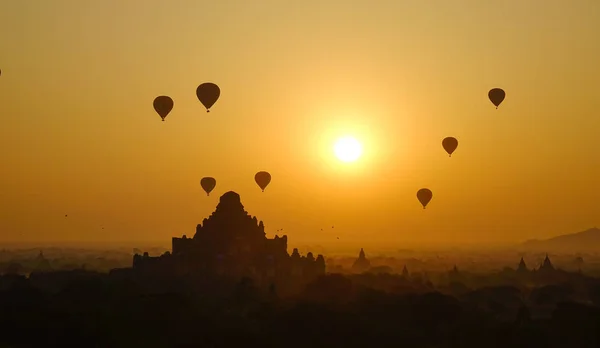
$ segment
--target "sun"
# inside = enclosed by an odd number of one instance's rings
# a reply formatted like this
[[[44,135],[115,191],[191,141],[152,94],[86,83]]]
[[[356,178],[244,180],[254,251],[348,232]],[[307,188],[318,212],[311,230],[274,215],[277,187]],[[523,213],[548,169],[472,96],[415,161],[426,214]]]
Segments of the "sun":
[[[346,136],[341,138],[337,140],[334,146],[334,153],[338,159],[344,162],[353,162],[359,159],[362,154],[362,146],[360,142],[355,138],[350,136]]]

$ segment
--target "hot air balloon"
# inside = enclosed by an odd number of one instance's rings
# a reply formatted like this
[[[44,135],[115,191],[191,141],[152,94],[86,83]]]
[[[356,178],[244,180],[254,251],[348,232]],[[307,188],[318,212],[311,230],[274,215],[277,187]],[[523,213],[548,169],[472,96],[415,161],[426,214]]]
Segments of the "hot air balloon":
[[[505,98],[506,94],[504,90],[499,88],[494,88],[489,91],[488,96],[491,102],[495,105],[497,109],[500,104],[502,103]]]
[[[443,139],[442,144],[443,147],[449,155],[451,157],[452,154],[456,149],[458,145],[458,141],[456,138],[452,137],[447,137]]]
[[[204,106],[209,113],[210,109],[215,103],[219,99],[220,93],[220,88],[216,84],[212,83],[203,83],[197,87],[196,94],[198,99]]]
[[[431,201],[432,197],[432,191],[426,188],[421,188],[417,193],[417,197],[420,202],[423,206],[424,210],[430,201]]]
[[[255,180],[259,187],[261,188],[262,192],[264,192],[264,190],[269,184],[271,180],[271,176],[268,172],[264,171],[261,171],[255,174]]]
[[[174,104],[173,100],[170,97],[166,96],[157,96],[154,101],[153,104],[155,111],[159,114],[162,119],[162,121],[165,121],[166,116],[170,113],[173,108]]]
[[[216,185],[216,179],[215,179],[212,177],[203,177],[200,182],[202,187],[207,194],[208,197],[210,193],[215,187]]]

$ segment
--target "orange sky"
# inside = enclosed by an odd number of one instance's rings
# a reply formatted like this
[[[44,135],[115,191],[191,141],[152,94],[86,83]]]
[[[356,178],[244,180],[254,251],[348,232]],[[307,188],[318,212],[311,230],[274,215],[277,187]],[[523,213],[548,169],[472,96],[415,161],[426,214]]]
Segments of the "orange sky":
[[[175,0],[81,1],[3,1],[0,5],[0,113],[3,121],[0,131],[0,241],[170,241],[171,236],[194,233],[194,226],[213,211],[221,194],[231,189],[239,193],[248,211],[264,220],[269,236],[283,227],[291,243],[312,243],[332,246],[355,243],[384,247],[427,244],[511,242],[577,231],[599,224],[600,198],[599,114],[600,106],[600,4],[597,0],[413,1],[384,0],[376,1]],[[337,137],[350,134],[362,141],[365,155],[357,162],[345,165],[333,157],[332,146]],[[194,95],[201,82],[216,82],[221,88],[221,97],[208,115]],[[154,97],[165,94],[174,98],[175,107],[164,123],[151,107]],[[497,111],[486,97],[489,88],[504,87],[508,96]],[[258,170],[268,170],[274,178],[263,194],[252,179]],[[460,145],[451,159],[442,151],[441,140],[447,136],[457,137]],[[425,211],[416,199],[417,189],[428,186],[435,196]],[[218,185],[208,198],[198,184],[204,176],[215,176]]]

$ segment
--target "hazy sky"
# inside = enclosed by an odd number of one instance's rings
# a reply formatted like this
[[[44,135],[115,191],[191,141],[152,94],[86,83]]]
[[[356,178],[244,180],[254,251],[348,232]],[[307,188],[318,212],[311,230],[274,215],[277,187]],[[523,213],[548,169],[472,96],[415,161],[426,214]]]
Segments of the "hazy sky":
[[[512,242],[582,230],[600,224],[600,67],[600,2],[596,0],[453,0],[355,0],[254,1],[62,0],[43,1],[5,0],[0,3],[0,162],[0,241],[170,241],[171,236],[194,235],[195,225],[214,210],[220,195],[231,189],[239,193],[248,212],[264,220],[269,237],[282,227],[290,239],[290,247],[299,242],[332,246],[353,243],[402,247],[418,243]],[[342,135],[354,135],[364,146],[364,156],[353,164],[344,164],[333,157],[332,144]],[[221,97],[208,115],[194,94],[197,85],[213,81],[221,87]],[[164,123],[151,107],[154,97],[169,94],[176,105]],[[497,111],[487,98],[489,88],[504,87],[508,96]],[[254,182],[255,172],[267,169],[274,178],[263,194]],[[460,145],[451,159],[441,148],[442,138],[456,136]],[[417,201],[416,191],[425,186],[435,195],[425,211]],[[203,176],[215,176],[218,185],[208,198],[198,183]]]

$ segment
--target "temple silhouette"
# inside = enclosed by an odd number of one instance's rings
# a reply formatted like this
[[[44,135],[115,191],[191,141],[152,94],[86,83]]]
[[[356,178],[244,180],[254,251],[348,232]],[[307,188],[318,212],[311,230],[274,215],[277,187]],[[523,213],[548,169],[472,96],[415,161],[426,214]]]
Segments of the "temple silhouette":
[[[355,260],[352,266],[352,271],[359,273],[361,273],[369,270],[371,267],[370,261],[367,259],[363,248],[361,248],[359,254],[358,258]]]
[[[137,273],[146,273],[178,275],[203,274],[223,276],[233,279],[250,278],[257,284],[270,285],[283,282],[306,283],[325,273],[325,261],[322,255],[315,257],[309,251],[306,256],[301,256],[296,248],[290,256],[287,250],[287,235],[270,239],[266,237],[264,223],[246,212],[237,193],[231,191],[222,195],[215,211],[198,226],[192,239],[185,236],[172,238],[172,251],[157,257],[151,257],[146,253],[133,255],[133,271]]]

